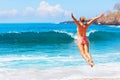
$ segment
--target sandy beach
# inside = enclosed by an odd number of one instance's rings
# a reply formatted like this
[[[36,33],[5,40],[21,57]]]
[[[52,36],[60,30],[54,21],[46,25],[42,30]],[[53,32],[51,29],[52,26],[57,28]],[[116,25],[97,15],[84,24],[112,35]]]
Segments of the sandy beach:
[[[120,80],[120,78],[84,78],[81,80]]]
[[[90,67],[86,65],[87,66],[69,67],[64,67],[46,70],[32,69],[0,69],[0,79],[3,80],[120,80],[120,68],[119,66],[120,64],[105,64],[103,65],[95,65],[95,67],[94,68],[90,68]]]

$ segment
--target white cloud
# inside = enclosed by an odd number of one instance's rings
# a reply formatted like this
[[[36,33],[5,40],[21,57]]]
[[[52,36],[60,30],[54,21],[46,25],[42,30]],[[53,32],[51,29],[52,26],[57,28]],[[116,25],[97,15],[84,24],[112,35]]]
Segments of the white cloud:
[[[0,16],[14,16],[19,12],[15,9],[11,9],[13,10],[8,10],[0,11]]]
[[[37,15],[42,16],[44,17],[49,16],[55,17],[63,15],[66,16],[66,13],[70,13],[66,10],[62,9],[60,5],[58,4],[53,6],[48,4],[47,2],[43,1],[42,1],[37,9]]]
[[[22,11],[24,12],[20,11],[19,10],[19,14],[18,11],[16,9],[1,11],[0,12],[0,16],[13,16],[17,15],[22,16],[26,16],[30,15],[40,17],[46,17],[50,16],[54,17],[65,16],[69,16],[70,12],[71,11],[69,11],[62,9],[60,5],[58,4],[54,5],[50,5],[50,4],[44,1],[42,1],[42,3],[41,1],[38,7],[39,8],[27,7]]]
[[[15,9],[0,11],[0,17],[2,21],[3,19],[6,20],[19,20],[17,21],[22,20],[31,21],[29,20],[33,21],[31,20],[36,21],[38,20],[39,21],[44,21],[42,22],[49,21],[47,22],[52,21],[52,22],[56,21],[60,21],[65,19],[66,17],[67,19],[70,14],[70,11],[63,9],[60,4],[52,5],[51,5],[45,1],[43,1],[37,6],[39,7],[34,8],[30,6],[31,7],[27,7],[22,10],[24,11],[22,11]]]

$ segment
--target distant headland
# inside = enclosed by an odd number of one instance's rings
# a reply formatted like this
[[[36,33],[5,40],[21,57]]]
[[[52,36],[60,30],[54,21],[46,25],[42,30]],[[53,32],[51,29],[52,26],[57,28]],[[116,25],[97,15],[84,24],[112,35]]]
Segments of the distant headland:
[[[113,12],[108,12],[106,16],[105,16],[100,19],[96,20],[93,24],[106,25],[120,25],[120,10]],[[75,22],[72,21],[63,21],[65,22],[60,22],[60,24],[70,24]],[[86,22],[90,20],[89,18],[87,21],[86,19]]]

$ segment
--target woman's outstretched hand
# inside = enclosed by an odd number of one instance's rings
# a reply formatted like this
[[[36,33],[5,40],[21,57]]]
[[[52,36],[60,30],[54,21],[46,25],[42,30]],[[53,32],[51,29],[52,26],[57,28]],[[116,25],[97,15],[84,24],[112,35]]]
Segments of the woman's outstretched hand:
[[[71,17],[73,17],[73,13],[71,13]]]

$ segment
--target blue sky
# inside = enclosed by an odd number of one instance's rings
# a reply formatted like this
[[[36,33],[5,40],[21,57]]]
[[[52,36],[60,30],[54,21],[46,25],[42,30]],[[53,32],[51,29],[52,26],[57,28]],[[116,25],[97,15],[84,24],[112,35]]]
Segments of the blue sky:
[[[70,13],[71,15],[71,11],[78,20],[80,16],[85,16],[89,18],[94,17],[102,13],[104,13],[109,10],[112,11],[115,4],[116,3],[120,2],[119,0],[0,0],[0,23],[19,23],[32,22],[49,23],[47,22],[53,23],[57,23],[62,21],[71,20]]]

